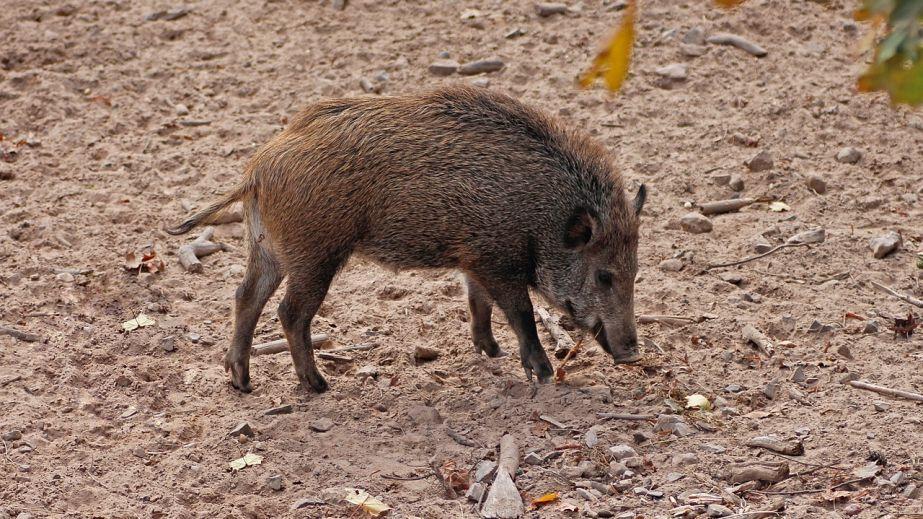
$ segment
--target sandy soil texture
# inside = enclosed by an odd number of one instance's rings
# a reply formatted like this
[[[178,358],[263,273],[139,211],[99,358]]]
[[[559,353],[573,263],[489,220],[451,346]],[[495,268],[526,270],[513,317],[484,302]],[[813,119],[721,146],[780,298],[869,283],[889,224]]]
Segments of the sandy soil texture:
[[[872,288],[874,281],[923,298],[915,255],[923,245],[923,113],[891,107],[884,96],[855,94],[852,84],[861,67],[852,51],[863,29],[850,20],[853,2],[755,1],[729,13],[705,1],[642,1],[632,74],[622,94],[577,90],[574,80],[618,18],[617,1],[569,2],[570,12],[539,18],[532,2],[349,1],[344,9],[309,0],[83,1],[0,2],[0,324],[40,338],[0,336],[0,517],[361,517],[365,513],[341,501],[347,487],[365,489],[393,508],[391,517],[476,517],[475,505],[463,496],[447,500],[429,465],[448,461],[472,480],[476,464],[493,457],[502,434],[513,433],[524,457],[516,483],[527,502],[552,491],[561,497],[528,517],[703,517],[714,496],[732,511],[776,511],[776,517],[892,517],[923,512],[923,407],[840,383],[848,378],[923,393],[923,332],[901,339],[889,328],[913,307]],[[327,349],[368,343],[374,348],[341,353],[352,361],[320,361],[332,389],[320,396],[300,390],[287,354],[253,358],[254,393],[243,396],[228,386],[221,361],[230,333],[232,300],[246,256],[241,223],[218,225],[213,239],[229,247],[204,258],[202,273],[186,273],[175,251],[194,237],[170,237],[161,230],[234,185],[247,158],[304,105],[329,96],[402,93],[456,81],[473,82],[537,105],[592,133],[611,150],[626,178],[649,186],[639,256],[638,313],[687,316],[691,322],[640,324],[644,358],[640,365],[616,366],[594,345],[570,363],[564,385],[527,385],[516,354],[496,360],[473,356],[463,287],[455,272],[392,272],[354,260],[336,281],[313,328],[332,337]],[[790,209],[776,213],[764,202],[710,218],[711,232],[687,233],[679,221],[696,204],[735,196],[775,196]],[[787,463],[789,478],[723,495],[732,464],[753,461]],[[744,265],[705,270],[709,264],[732,261],[816,227],[825,229],[824,242],[784,250]],[[444,53],[459,62],[498,57],[505,68],[478,76],[437,76],[428,69]],[[150,245],[166,263],[165,271],[137,273],[124,270],[124,254]],[[769,51],[762,59],[703,39],[721,32],[743,35]],[[804,455],[781,456],[746,444],[755,436],[803,444]],[[257,343],[280,338],[275,296],[257,328]],[[879,260],[868,241],[894,231],[904,245]],[[742,338],[748,324],[775,343],[771,358]],[[513,334],[498,314],[496,332],[505,350],[516,351]],[[711,411],[681,410],[692,393],[709,398]],[[156,323],[125,333],[121,324],[142,312]],[[234,472],[228,463],[251,452],[263,462]],[[412,353],[419,345],[439,351],[437,360],[417,364]],[[649,414],[652,420],[605,420],[596,413]],[[254,436],[229,434],[244,421]],[[291,413],[265,414],[286,404]]]

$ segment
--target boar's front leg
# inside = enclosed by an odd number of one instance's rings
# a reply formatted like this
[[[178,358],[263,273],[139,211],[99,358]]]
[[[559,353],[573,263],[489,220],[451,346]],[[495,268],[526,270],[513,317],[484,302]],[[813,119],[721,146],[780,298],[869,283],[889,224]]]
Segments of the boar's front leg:
[[[479,283],[470,276],[466,275],[467,293],[471,319],[471,332],[476,354],[484,353],[489,357],[499,357],[504,355],[493,335],[491,321],[493,304],[488,293]]]
[[[532,381],[533,372],[541,383],[550,382],[553,374],[552,366],[540,342],[537,332],[533,308],[526,285],[511,283],[489,283],[480,281],[505,314],[518,339],[521,362],[527,378]]]

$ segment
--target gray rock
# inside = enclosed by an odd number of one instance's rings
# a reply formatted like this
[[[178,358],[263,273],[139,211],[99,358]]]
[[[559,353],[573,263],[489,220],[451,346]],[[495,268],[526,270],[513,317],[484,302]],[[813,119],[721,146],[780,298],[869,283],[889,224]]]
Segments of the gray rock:
[[[880,326],[877,320],[870,320],[865,323],[863,333],[870,334],[878,333]]]
[[[905,483],[907,479],[905,474],[903,471],[899,471],[894,474],[889,478],[890,483],[896,486],[900,486]]]
[[[523,459],[524,463],[532,465],[540,465],[544,462],[544,458],[536,452],[533,451],[527,454]]]
[[[454,74],[460,66],[460,64],[454,60],[444,59],[435,61],[429,65],[428,70],[431,74],[438,76],[448,76]]]
[[[706,514],[710,517],[724,517],[729,516],[735,514],[732,510],[725,506],[716,503],[712,503],[707,506],[706,510]]]
[[[293,406],[290,404],[285,404],[270,409],[264,412],[264,415],[270,416],[277,415],[289,414],[293,412]]]
[[[902,244],[902,238],[900,234],[894,231],[890,231],[886,234],[869,240],[869,246],[872,251],[875,258],[880,259],[899,249]]]
[[[585,500],[590,501],[596,501],[599,499],[593,495],[589,490],[582,488],[576,488],[575,493]]]
[[[806,244],[821,243],[825,241],[826,235],[825,229],[821,228],[814,228],[796,234],[790,237],[786,241],[786,243],[797,244]]]
[[[728,185],[733,175],[726,173],[719,173],[715,174],[711,177],[715,185],[720,186]]]
[[[613,477],[618,477],[623,475],[629,471],[628,467],[622,463],[615,461],[610,461],[608,474]]]
[[[488,460],[482,460],[476,465],[474,478],[475,482],[479,482],[483,481],[496,469],[497,465],[495,462]]]
[[[355,376],[361,380],[370,378],[373,379],[377,379],[379,375],[379,371],[377,367],[373,365],[366,365],[358,369]]]
[[[902,493],[902,496],[908,499],[914,499],[917,494],[917,485],[912,482],[907,484]]]
[[[159,345],[163,351],[167,352],[171,352],[175,351],[176,347],[176,342],[174,336],[168,336],[166,337],[162,337],[159,341]]]
[[[465,495],[466,498],[470,501],[477,503],[481,501],[481,499],[484,495],[486,488],[485,484],[478,482],[476,482],[469,487]]]
[[[347,2],[347,0],[331,0],[331,6],[334,10],[341,11],[345,9]]]
[[[433,407],[422,405],[417,405],[412,407],[408,411],[408,416],[411,422],[418,425],[429,425],[440,424],[443,420],[438,410]]]
[[[726,448],[722,446],[714,444],[704,444],[700,445],[700,450],[714,454],[722,454],[726,452]]]
[[[333,428],[335,424],[332,419],[326,418],[321,418],[316,420],[315,420],[309,424],[309,428],[314,431],[323,433],[328,431]]]
[[[490,86],[490,80],[486,78],[478,78],[471,81],[471,85],[477,87],[482,88],[486,88]]]
[[[705,32],[703,28],[699,26],[695,26],[688,31],[682,38],[682,43],[700,46],[704,46],[706,42],[705,37]]]
[[[235,427],[229,432],[229,436],[236,438],[242,434],[248,437],[254,437],[254,433],[251,427],[248,423],[242,422]]]
[[[837,353],[843,357],[850,360],[854,359],[849,348],[847,344],[841,344],[837,349]]]
[[[418,362],[426,362],[436,360],[439,356],[439,351],[433,348],[421,345],[417,345],[414,350],[414,359]]]
[[[659,68],[655,70],[655,74],[674,81],[685,81],[688,77],[688,72],[687,65],[682,63],[674,63]]]
[[[745,189],[745,185],[744,181],[740,175],[733,175],[729,181],[728,185],[732,190],[736,192],[740,192]]]
[[[764,387],[762,391],[765,396],[770,400],[774,400],[776,397],[778,392],[779,384],[775,382],[768,382]]]
[[[627,458],[639,456],[638,455],[637,451],[630,446],[623,444],[612,446],[608,449],[610,454],[617,462],[623,460]]]
[[[813,333],[827,333],[831,332],[835,329],[832,325],[823,323],[816,319],[812,321],[812,322],[808,329],[808,332]]]
[[[845,516],[849,516],[849,517],[857,515],[862,512],[862,506],[857,503],[850,503],[842,508],[842,512]]]
[[[590,460],[583,460],[578,464],[578,468],[582,477],[591,478],[601,477],[601,476],[605,475],[605,470],[599,465],[597,463]]]
[[[686,474],[676,472],[672,472],[667,474],[665,479],[668,483],[672,483],[680,480],[684,478]]]
[[[878,412],[885,412],[889,410],[891,405],[886,402],[880,401],[876,401],[873,403],[874,409]]]
[[[660,270],[667,272],[677,272],[681,270],[685,266],[682,260],[678,258],[670,258],[661,262],[659,265]]]
[[[743,389],[740,385],[736,384],[730,384],[724,388],[724,391],[728,393],[738,393],[742,391]]]
[[[691,57],[698,57],[702,56],[708,52],[708,48],[703,45],[699,45],[683,43],[680,46],[680,51],[684,56]]]
[[[774,164],[772,154],[764,149],[754,156],[745,163],[749,170],[753,172],[760,172],[772,169]]]
[[[851,147],[843,147],[836,155],[836,161],[843,163],[854,164],[860,161],[864,153],[858,149]]]
[[[511,39],[526,35],[526,31],[521,28],[514,28],[506,33],[504,36],[507,39]]]
[[[672,457],[672,465],[679,467],[686,466],[695,464],[698,460],[694,453],[680,453],[682,454],[677,454]]]
[[[709,219],[703,215],[697,212],[690,212],[683,216],[680,221],[680,225],[684,231],[695,234],[708,233],[713,229],[713,225]]]
[[[17,430],[12,430],[1,435],[0,437],[5,441],[16,441],[21,439],[22,435],[21,431]]]
[[[272,475],[267,478],[267,485],[271,490],[276,491],[281,491],[283,487],[283,481],[281,475]]]
[[[479,60],[466,63],[458,68],[457,72],[462,75],[473,75],[498,71],[504,68],[505,64],[502,60],[494,58],[490,59]]]
[[[744,283],[744,279],[739,273],[733,272],[724,272],[719,275],[719,278],[728,283],[739,286]]]
[[[811,174],[806,180],[806,185],[813,191],[818,194],[822,194],[826,193],[827,189],[827,183],[823,178],[815,174]]]
[[[772,243],[765,237],[761,235],[757,235],[752,241],[752,246],[755,252],[760,253],[764,253],[768,251],[773,248]]]
[[[539,3],[535,5],[536,14],[541,17],[548,17],[561,14],[565,14],[567,11],[567,5],[562,3]]]

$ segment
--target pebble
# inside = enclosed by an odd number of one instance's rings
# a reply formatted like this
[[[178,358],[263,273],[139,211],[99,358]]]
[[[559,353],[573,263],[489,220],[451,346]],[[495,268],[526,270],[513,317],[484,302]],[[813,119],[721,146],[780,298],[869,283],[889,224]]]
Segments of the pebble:
[[[808,329],[808,332],[813,333],[827,333],[833,331],[833,325],[823,323],[816,319],[812,321],[812,322]]]
[[[740,192],[744,190],[745,186],[744,181],[740,175],[733,175],[728,183],[728,185],[732,190],[736,192]]]
[[[609,452],[616,461],[620,461],[630,457],[634,457],[638,456],[637,451],[630,446],[623,444],[612,446],[609,448]]]
[[[894,231],[890,231],[886,234],[869,240],[869,246],[872,251],[875,258],[880,259],[897,250],[902,244],[902,238],[900,234]]]
[[[720,186],[728,185],[732,177],[732,175],[728,173],[719,173],[718,174],[714,174],[711,178],[715,185]]]
[[[175,113],[179,116],[184,116],[189,114],[190,112],[188,107],[184,104],[178,104],[174,106]]]
[[[740,385],[734,384],[730,384],[724,388],[724,391],[730,393],[738,393],[742,391],[742,387]]]
[[[706,514],[710,517],[724,517],[729,516],[735,514],[732,510],[725,506],[716,503],[712,503],[707,506],[706,510]]]
[[[702,444],[700,447],[701,450],[714,454],[722,454],[726,452],[726,448],[722,446],[714,444]],[[723,406],[722,409],[727,407],[728,406]]]
[[[877,320],[870,320],[865,323],[863,333],[870,334],[878,333],[880,326]]]
[[[806,180],[806,185],[813,191],[818,194],[822,194],[826,193],[827,189],[827,182],[820,176],[815,174],[809,176]]]
[[[770,400],[774,400],[777,395],[779,387],[779,384],[774,382],[768,382],[764,387],[762,391],[765,396]]]
[[[321,418],[314,421],[309,424],[309,428],[314,431],[323,433],[328,431],[333,428],[334,424],[333,420],[326,418]]]
[[[544,458],[536,452],[533,451],[527,454],[522,460],[527,464],[534,465],[540,465],[544,462]]]
[[[170,352],[175,351],[176,347],[175,337],[171,336],[167,336],[160,339],[159,344],[162,350],[166,352]]]
[[[369,378],[373,379],[377,379],[379,375],[379,371],[377,367],[373,365],[365,365],[357,370],[356,377],[362,380]]]
[[[293,406],[290,404],[284,404],[286,405],[281,405],[270,409],[264,412],[264,415],[269,416],[288,414],[291,414],[293,411]]]
[[[785,243],[796,244],[804,244],[821,243],[825,241],[826,235],[825,229],[821,228],[814,228],[796,234],[787,239]]]
[[[331,6],[334,10],[341,11],[345,9],[348,0],[332,0],[331,2]]]
[[[586,489],[580,488],[576,488],[576,493],[585,500],[590,501],[595,501],[598,499]]]
[[[279,475],[272,475],[267,478],[267,485],[270,489],[274,491],[278,491],[282,490],[283,486],[282,477]]]
[[[665,272],[677,272],[681,270],[685,266],[682,260],[678,258],[670,258],[663,261],[658,265],[660,269]]]
[[[64,283],[70,283],[74,282],[75,278],[73,274],[66,272],[63,272],[56,274],[55,279]]]
[[[435,349],[425,346],[421,345],[417,345],[414,350],[414,359],[418,362],[424,362],[436,360],[439,356],[439,351]]]
[[[739,273],[733,272],[724,272],[719,275],[719,278],[728,283],[739,286],[744,283],[744,279]]]
[[[471,485],[468,489],[465,495],[467,499],[473,502],[480,502],[484,494],[486,487],[483,483],[478,482]]]
[[[526,34],[526,31],[521,28],[515,28],[506,33],[504,37],[507,39],[511,39],[516,38],[522,36]]]
[[[838,346],[837,353],[845,358],[850,360],[854,359],[849,348],[846,344],[845,344]]]
[[[17,430],[12,430],[5,433],[1,436],[4,441],[16,441],[21,439],[22,435],[21,431]]]
[[[892,475],[890,479],[890,483],[896,486],[900,486],[904,484],[907,478],[903,471],[899,471]]]
[[[671,472],[666,475],[666,480],[668,483],[672,483],[680,480],[684,478],[686,474],[675,472]]]
[[[909,483],[907,485],[902,493],[903,497],[909,499],[913,499],[916,493],[917,487],[916,483]]]
[[[145,16],[145,21],[156,21],[160,20],[171,21],[181,18],[189,14],[190,10],[184,7],[181,7],[168,10],[162,10],[151,13]]]
[[[683,36],[682,41],[683,43],[688,44],[700,46],[704,46],[706,42],[705,37],[705,32],[703,28],[699,26],[696,26],[692,28]]]
[[[761,235],[759,235],[754,238],[752,242],[752,246],[755,252],[760,253],[764,253],[768,251],[773,248],[772,244],[768,239]]]
[[[841,163],[854,164],[861,160],[863,152],[856,148],[850,147],[843,147],[836,155],[836,160]]]
[[[548,17],[561,14],[565,14],[567,11],[567,5],[562,3],[539,3],[535,5],[535,9],[538,16],[543,17]]]
[[[678,81],[683,81],[687,79],[688,75],[687,65],[682,63],[675,63],[661,67],[655,70],[656,74],[671,80]]]
[[[197,333],[194,332],[190,332],[186,334],[186,338],[191,342],[194,343],[198,343],[201,339],[201,335]]]
[[[473,75],[498,71],[505,67],[504,61],[494,58],[492,59],[479,60],[466,63],[458,68],[457,72],[462,75]]]
[[[746,165],[751,172],[760,172],[772,169],[774,164],[772,156],[770,152],[763,150],[745,162]]]
[[[628,467],[622,463],[615,461],[611,461],[609,464],[609,470],[608,472],[610,476],[615,477],[621,476],[630,471],[629,470]]]
[[[311,506],[321,506],[327,504],[324,500],[315,498],[304,498],[300,499],[293,504],[291,508],[292,510],[296,510],[304,508]]]
[[[454,74],[459,69],[460,65],[457,61],[446,59],[442,59],[435,61],[429,65],[428,69],[431,74],[438,76],[448,76]]]
[[[708,49],[706,46],[702,45],[688,44],[684,43],[680,45],[680,51],[684,56],[691,57],[698,57],[702,56],[707,53]]]
[[[420,425],[425,424],[432,425],[442,423],[443,419],[437,409],[433,407],[421,405],[417,405],[410,408],[407,413],[409,418],[412,423]]]
[[[489,460],[482,460],[476,465],[474,478],[476,482],[481,482],[493,472],[497,468],[497,463]]]
[[[690,465],[697,463],[697,459],[694,453],[682,453],[682,454],[673,455],[672,462],[673,465],[679,467]]]
[[[248,437],[254,437],[254,433],[251,427],[248,423],[242,422],[235,427],[229,432],[229,436],[236,437],[240,435],[244,435]]]
[[[713,228],[712,222],[708,218],[697,212],[690,212],[683,216],[680,221],[680,225],[684,231],[694,234],[709,233]]]
[[[850,503],[842,508],[842,513],[847,516],[852,516],[857,515],[862,512],[862,508],[859,504],[855,503]]]

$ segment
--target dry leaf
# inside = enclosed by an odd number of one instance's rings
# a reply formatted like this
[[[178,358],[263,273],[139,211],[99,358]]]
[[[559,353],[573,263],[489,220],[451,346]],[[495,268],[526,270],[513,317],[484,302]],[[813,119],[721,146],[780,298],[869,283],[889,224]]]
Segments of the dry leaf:
[[[538,498],[534,499],[531,504],[534,507],[538,507],[556,502],[559,498],[559,494],[556,492],[550,492],[552,493],[547,493]]]
[[[722,7],[726,8],[730,8],[741,4],[746,0],[715,0],[715,3]]]
[[[138,251],[130,251],[125,254],[125,259],[123,266],[126,270],[138,273],[145,271],[156,273],[164,270],[167,264],[158,257],[156,252],[152,246],[147,246]]]
[[[366,512],[373,517],[378,517],[387,513],[391,508],[378,499],[372,496],[363,490],[352,488],[345,488],[347,493],[344,499],[348,502],[361,507]]]
[[[775,212],[779,212],[790,211],[791,208],[785,203],[781,201],[774,201],[769,204],[769,210]]]
[[[229,463],[230,468],[236,471],[240,470],[248,466],[257,465],[262,463],[263,457],[259,455],[251,453],[249,453],[244,456],[240,458],[233,460]]]
[[[627,77],[634,40],[634,25],[636,13],[636,0],[629,0],[620,24],[610,41],[596,56],[588,71],[582,75],[579,81],[582,88],[588,88],[599,78],[603,79],[606,86],[611,92],[617,92]]]
[[[452,489],[459,493],[463,492],[469,488],[469,484],[468,480],[467,471],[462,471],[457,468],[455,462],[449,459],[443,462],[443,464],[440,470],[446,482],[450,485]]]
[[[138,328],[150,326],[155,324],[155,321],[144,313],[139,313],[137,317],[133,319],[126,321],[122,323],[122,327],[126,332],[130,332]]]
[[[694,394],[686,397],[686,409],[696,409],[704,411],[707,411],[711,409],[711,403],[707,398],[700,394]]]

